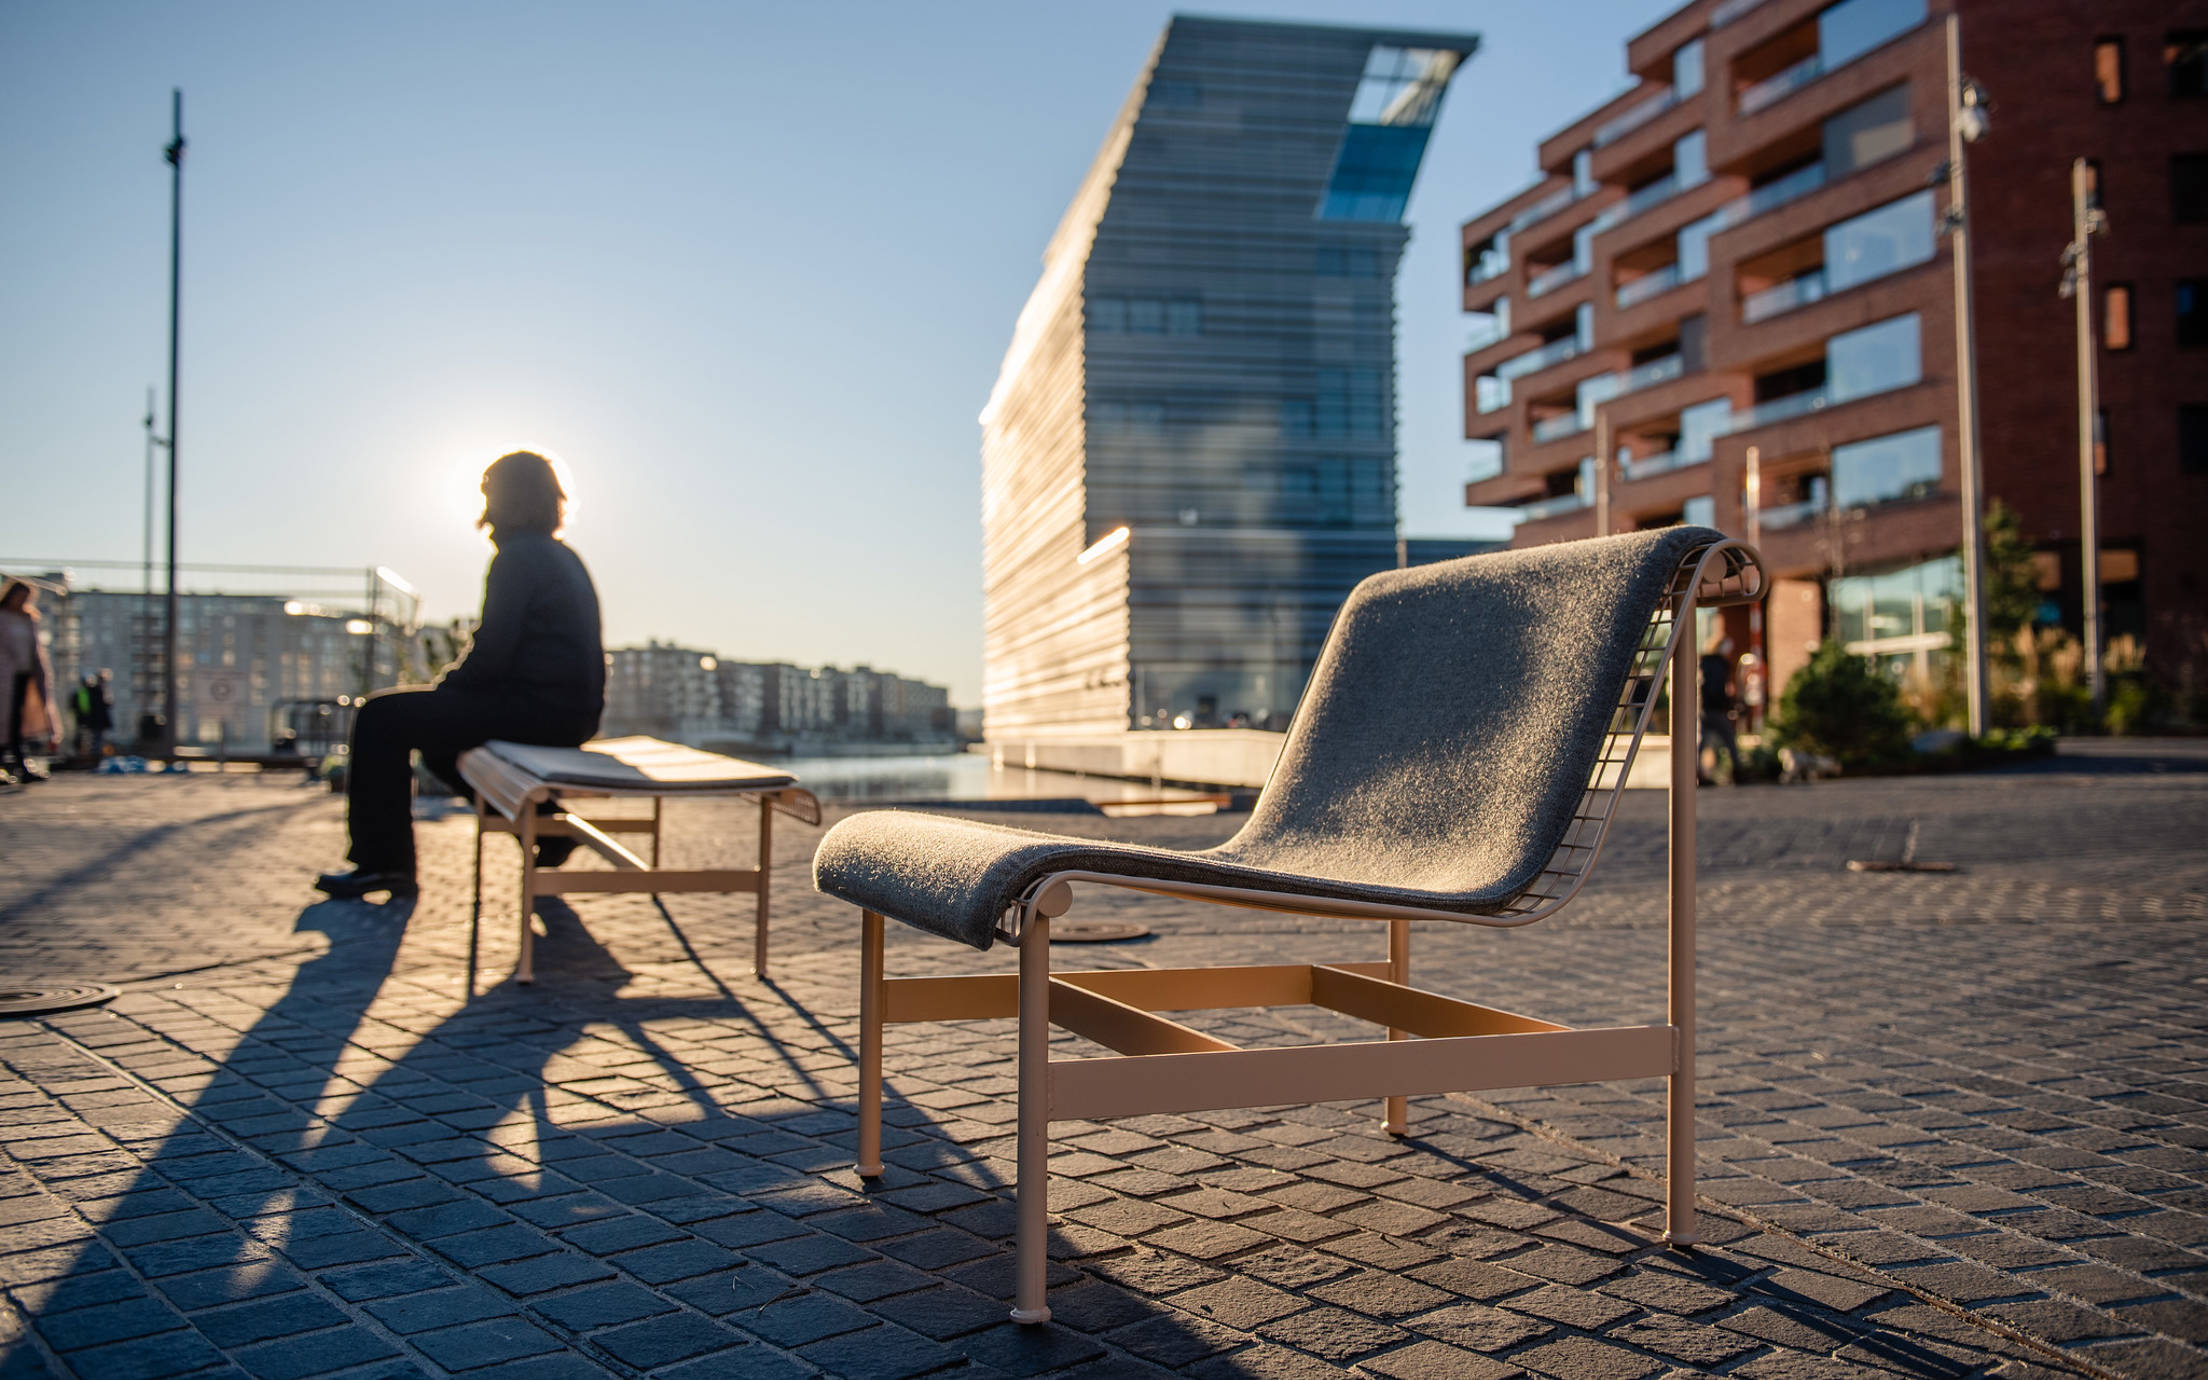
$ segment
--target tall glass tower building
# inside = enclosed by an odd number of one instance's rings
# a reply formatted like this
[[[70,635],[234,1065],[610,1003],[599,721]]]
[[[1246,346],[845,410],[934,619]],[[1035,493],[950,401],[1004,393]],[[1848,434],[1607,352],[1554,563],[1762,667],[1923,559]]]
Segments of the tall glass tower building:
[[[1393,281],[1407,234],[1403,212],[1448,80],[1477,45],[1475,36],[1182,17],[1168,24],[1053,238],[984,413],[985,734],[993,740],[1042,739],[1165,727],[1281,726],[1298,698],[1336,609],[1359,578],[1396,564]]]

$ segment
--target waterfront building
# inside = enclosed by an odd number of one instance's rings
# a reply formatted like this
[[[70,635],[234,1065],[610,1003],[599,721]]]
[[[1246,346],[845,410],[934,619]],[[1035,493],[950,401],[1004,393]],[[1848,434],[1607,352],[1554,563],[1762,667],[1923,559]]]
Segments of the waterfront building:
[[[1518,509],[1517,546],[1693,520],[1755,537],[1778,580],[1767,610],[1771,684],[1778,688],[1827,634],[1923,676],[1947,653],[1961,591],[1955,302],[1948,196],[1947,0],[1696,0],[1626,42],[1632,86],[1539,145],[1540,180],[1463,225],[1466,435],[1485,447],[1466,502]],[[2044,619],[2079,627],[2079,503],[2074,307],[2056,294],[2072,226],[2071,160],[2089,157],[2113,231],[2093,247],[2102,408],[2100,568],[2107,634],[2143,636],[2151,668],[2174,681],[2208,672],[2208,567],[2192,528],[2208,501],[2208,9],[2143,0],[1962,0],[1960,68],[1992,94],[1991,132],[1967,151],[1985,489],[2015,509],[2040,554]]]
[[[1478,44],[1474,36],[1175,16],[1163,32],[1055,233],[983,414],[984,724],[992,741],[1062,737],[1171,726],[1282,725],[1296,702],[1337,606],[1358,579],[1397,563],[1393,278],[1407,237],[1403,212],[1448,81]]]
[[[862,666],[847,669],[728,661],[709,651],[655,642],[608,651],[607,705],[600,730],[605,737],[643,733],[700,746],[769,753],[830,751],[866,746],[908,745],[918,749],[948,748],[956,738],[948,688]]]

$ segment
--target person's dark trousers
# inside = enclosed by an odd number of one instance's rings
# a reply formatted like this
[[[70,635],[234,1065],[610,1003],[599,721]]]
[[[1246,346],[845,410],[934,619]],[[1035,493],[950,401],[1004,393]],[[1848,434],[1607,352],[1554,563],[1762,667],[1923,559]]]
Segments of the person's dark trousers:
[[[368,697],[355,714],[347,772],[349,859],[359,870],[413,875],[415,866],[411,811],[411,751],[421,751],[424,765],[457,792],[464,790],[456,764],[460,754],[491,739],[557,746],[579,746],[595,732],[597,713],[500,696],[486,696],[435,688],[384,690]]]
[[[1723,751],[1729,772],[1735,781],[1739,779],[1740,755],[1734,722],[1729,712],[1706,710],[1701,715],[1699,748],[1710,748],[1714,745]]]
[[[6,731],[5,741],[0,743],[0,764],[9,764],[20,770],[27,767],[24,750],[23,717],[33,676],[26,671],[13,674],[12,683],[6,688],[8,697],[6,713],[0,716]]]

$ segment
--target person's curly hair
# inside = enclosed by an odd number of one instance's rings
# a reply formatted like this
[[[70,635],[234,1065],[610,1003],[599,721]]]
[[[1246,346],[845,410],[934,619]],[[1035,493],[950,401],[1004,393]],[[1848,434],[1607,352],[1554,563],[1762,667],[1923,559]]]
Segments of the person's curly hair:
[[[476,526],[490,529],[495,536],[501,533],[534,532],[552,536],[563,526],[567,495],[550,459],[531,451],[515,451],[499,457],[484,473],[482,488],[486,507]]]

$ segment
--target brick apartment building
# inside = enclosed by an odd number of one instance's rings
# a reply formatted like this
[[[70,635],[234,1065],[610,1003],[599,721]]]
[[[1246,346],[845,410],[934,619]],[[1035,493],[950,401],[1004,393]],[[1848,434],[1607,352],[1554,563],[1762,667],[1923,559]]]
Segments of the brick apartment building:
[[[1486,449],[1466,502],[1520,508],[1515,546],[1696,520],[1757,539],[1778,580],[1766,614],[1771,683],[1780,687],[1828,632],[1922,674],[1944,653],[1961,584],[1954,284],[1947,213],[1947,12],[1960,6],[1960,67],[1992,96],[1992,126],[1967,156],[1986,492],[2015,509],[2042,558],[2043,618],[2080,626],[2075,309],[2056,292],[2072,227],[2070,162],[2092,158],[2111,231],[2093,243],[2103,429],[2100,564],[2107,633],[2143,636],[2151,670],[2197,689],[2208,679],[2208,546],[2194,530],[2208,510],[2208,14],[2205,0],[1697,0],[1627,41],[1631,88],[1539,145],[1540,181],[1465,225],[1466,435]],[[1757,494],[1746,492],[1751,447],[1758,458]]]

